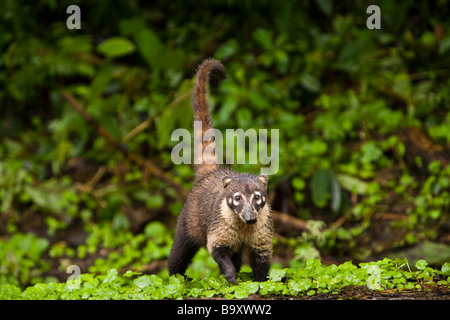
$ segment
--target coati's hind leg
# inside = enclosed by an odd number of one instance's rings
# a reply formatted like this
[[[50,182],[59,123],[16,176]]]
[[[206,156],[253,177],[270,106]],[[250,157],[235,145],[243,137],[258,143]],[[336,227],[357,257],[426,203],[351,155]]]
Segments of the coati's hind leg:
[[[220,271],[230,283],[236,284],[236,269],[234,264],[232,260],[232,255],[230,249],[226,247],[213,247],[211,254],[214,259],[217,263],[219,265]]]
[[[200,247],[185,239],[176,236],[170,253],[168,261],[168,265],[169,275],[177,274],[178,273],[182,275],[184,274],[190,262]]]
[[[271,253],[265,251],[259,252],[252,250],[250,252],[250,264],[252,268],[254,276],[254,280],[260,282],[266,281],[267,279],[268,272],[270,268]]]

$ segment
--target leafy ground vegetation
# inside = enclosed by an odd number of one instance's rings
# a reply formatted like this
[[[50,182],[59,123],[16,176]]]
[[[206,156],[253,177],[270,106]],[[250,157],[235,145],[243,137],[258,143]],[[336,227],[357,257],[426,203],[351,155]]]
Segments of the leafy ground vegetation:
[[[428,267],[426,260],[418,260],[415,266],[417,271],[411,271],[407,261],[385,259],[376,262],[362,263],[358,267],[350,262],[323,267],[319,259],[306,260],[305,267],[300,269],[288,268],[271,270],[268,280],[260,283],[251,281],[251,272],[240,272],[237,285],[232,285],[222,276],[188,280],[180,275],[172,276],[167,279],[154,274],[144,276],[139,272],[128,271],[120,276],[116,269],[111,269],[104,275],[83,274],[79,278],[70,280],[66,283],[40,283],[21,291],[18,287],[8,284],[0,287],[0,299],[93,299],[97,300],[110,299],[186,299],[192,298],[237,299],[285,299],[326,298],[330,299],[349,298],[360,298],[369,291],[371,296],[376,296],[376,292],[380,292],[379,297],[400,293],[406,294],[423,292],[423,298],[432,293],[433,298],[446,297],[450,292],[450,263],[445,263],[440,271]],[[358,288],[350,297],[345,297],[347,289]]]
[[[381,30],[371,30],[366,27],[368,1],[209,1],[205,2],[157,1],[146,3],[135,1],[78,1],[81,12],[81,29],[69,30],[66,25],[68,1],[5,1],[0,6],[0,297],[24,299],[110,299],[247,298],[334,298],[395,297],[402,293],[448,297],[450,250],[450,19],[450,1],[377,1],[381,11]],[[181,127],[192,131],[192,112],[189,100],[196,66],[208,56],[222,60],[229,74],[219,88],[212,91],[213,122],[218,129],[279,129],[279,171],[270,177],[269,192],[275,225],[274,258],[269,281],[260,284],[251,281],[251,269],[243,266],[237,287],[226,283],[206,250],[199,251],[188,270],[189,282],[178,276],[168,277],[166,260],[172,243],[174,223],[194,178],[190,164],[173,164],[171,132]],[[233,165],[237,171],[259,172],[259,165]],[[79,269],[81,277],[66,282],[75,272]]]

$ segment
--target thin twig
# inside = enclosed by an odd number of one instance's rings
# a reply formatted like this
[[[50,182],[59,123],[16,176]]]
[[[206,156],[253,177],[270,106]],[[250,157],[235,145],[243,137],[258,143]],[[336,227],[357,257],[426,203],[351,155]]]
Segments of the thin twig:
[[[117,150],[123,154],[125,158],[133,162],[139,166],[148,170],[152,174],[166,183],[177,191],[177,197],[183,200],[186,198],[187,192],[184,187],[165,174],[163,170],[161,169],[151,161],[142,157],[138,153],[130,152],[128,147],[125,143],[118,141],[91,116],[85,112],[85,111],[73,96],[67,92],[63,92],[62,95],[69,103],[83,118],[88,124],[92,127],[107,141]]]
[[[71,94],[67,92],[63,92],[62,95],[69,103],[83,118],[88,124],[92,127],[106,140],[118,150],[125,154],[128,152],[128,147],[124,144],[118,141],[105,129],[101,125],[96,122],[94,118],[87,113],[81,106],[78,102]]]
[[[160,114],[163,110],[166,110],[178,105],[179,104],[183,101],[190,96],[191,92],[189,91],[188,91],[177,98],[170,103],[167,107],[162,109],[158,112],[134,128],[127,134],[125,136],[122,140],[123,142],[127,142],[131,140],[134,137],[146,129],[150,125],[154,118]]]

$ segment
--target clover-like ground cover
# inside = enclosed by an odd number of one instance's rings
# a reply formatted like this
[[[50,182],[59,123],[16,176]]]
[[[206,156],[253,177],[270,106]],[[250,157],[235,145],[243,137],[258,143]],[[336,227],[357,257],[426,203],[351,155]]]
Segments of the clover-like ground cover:
[[[229,284],[223,276],[194,279],[186,279],[180,275],[165,277],[153,274],[147,275],[131,271],[119,275],[116,269],[110,269],[106,275],[81,274],[79,278],[75,278],[65,283],[39,283],[23,290],[9,283],[0,287],[0,299],[59,299],[68,300],[91,299],[95,300],[126,299],[134,300],[149,299],[248,299],[313,299],[317,298],[346,299],[355,299],[375,297],[380,298],[420,298],[447,299],[450,292],[450,263],[445,263],[440,270],[429,267],[425,260],[418,260],[413,268],[404,260],[387,259],[356,265],[349,261],[339,265],[322,266],[319,259],[308,260],[304,268],[271,269],[267,282],[260,283],[252,281],[251,272],[240,272],[237,285]]]

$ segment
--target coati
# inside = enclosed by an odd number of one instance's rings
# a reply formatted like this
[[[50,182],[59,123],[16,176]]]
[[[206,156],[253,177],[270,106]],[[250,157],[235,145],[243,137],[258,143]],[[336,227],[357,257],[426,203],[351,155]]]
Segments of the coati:
[[[267,196],[267,188],[268,178],[265,174],[257,176],[245,173],[239,173],[219,166],[214,151],[209,154],[213,159],[200,159],[195,166],[195,183],[188,195],[186,201],[177,221],[174,240],[168,262],[169,274],[184,274],[191,260],[200,247],[205,246],[219,266],[221,272],[229,282],[236,283],[236,276],[240,269],[242,262],[242,253],[244,246],[248,248],[255,281],[265,281],[270,267],[272,252],[273,224]],[[202,121],[202,136],[194,139],[200,139],[202,151],[198,153],[203,158],[203,151],[208,147],[215,147],[214,136],[210,139],[203,139],[205,131],[212,128],[211,114],[207,98],[207,86],[212,72],[222,79],[226,78],[226,71],[221,62],[213,59],[207,59],[198,67],[195,85],[192,93],[191,102],[194,112],[194,121]]]

